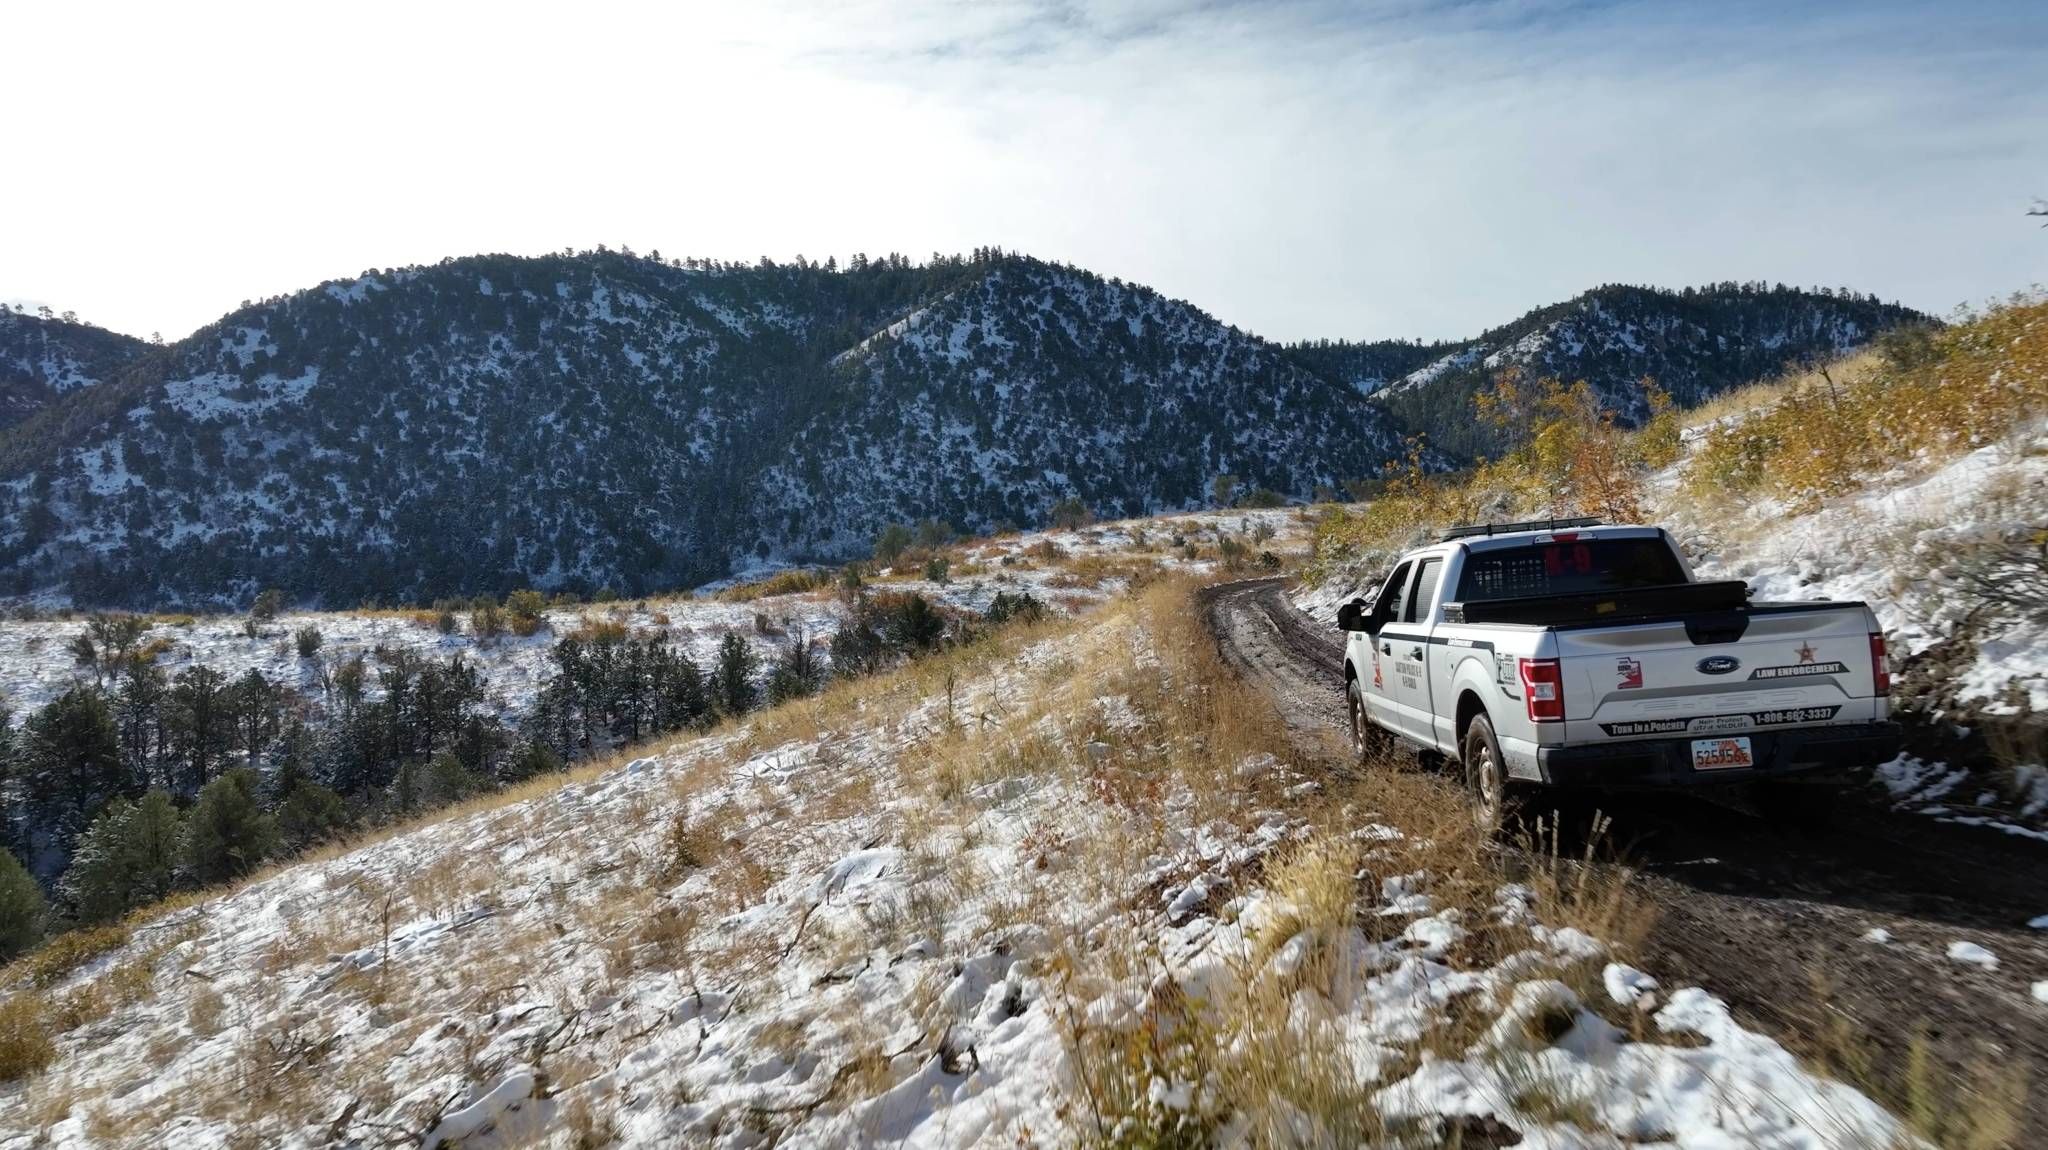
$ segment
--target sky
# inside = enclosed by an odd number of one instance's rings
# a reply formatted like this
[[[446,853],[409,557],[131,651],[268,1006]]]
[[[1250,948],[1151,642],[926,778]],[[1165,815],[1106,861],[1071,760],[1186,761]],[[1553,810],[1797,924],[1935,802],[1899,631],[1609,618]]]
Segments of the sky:
[[[1269,338],[1461,338],[1602,283],[1692,284],[1735,279],[1852,287],[1940,314],[2048,281],[2048,234],[2024,213],[2048,188],[2048,3],[1612,3],[1553,0],[1331,2],[735,0],[668,4],[50,4],[10,8],[0,89],[10,170],[0,180],[0,300],[35,301],[121,331],[175,339],[248,301],[379,268],[489,251],[533,254],[602,245],[724,259],[961,251],[993,244],[1143,283]]]

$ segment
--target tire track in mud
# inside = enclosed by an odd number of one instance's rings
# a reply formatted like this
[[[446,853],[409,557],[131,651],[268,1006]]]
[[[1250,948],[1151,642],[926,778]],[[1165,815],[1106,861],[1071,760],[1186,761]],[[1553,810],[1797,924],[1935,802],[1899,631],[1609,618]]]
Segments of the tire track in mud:
[[[2048,979],[2048,932],[2026,925],[2048,911],[2048,845],[1853,802],[1828,829],[1785,829],[1698,796],[1614,795],[1567,803],[1564,814],[1586,819],[1595,804],[1613,819],[1612,839],[1660,913],[1640,960],[1669,985],[1700,984],[1726,1000],[1746,1024],[1799,1043],[1837,1020],[1864,1036],[1882,1067],[1902,1068],[1916,1034],[1945,1068],[1961,1076],[1974,1064],[2023,1068],[2029,1085],[2017,1147],[2047,1146],[2048,1005],[2033,999],[2032,983]],[[1225,660],[1270,696],[1296,747],[1337,770],[1349,770],[1340,635],[1292,607],[1282,579],[1216,585],[1198,600]],[[1956,942],[1973,942],[1999,957],[1995,971],[1951,960],[1947,949]],[[1872,931],[1886,931],[1889,942],[1869,941]]]

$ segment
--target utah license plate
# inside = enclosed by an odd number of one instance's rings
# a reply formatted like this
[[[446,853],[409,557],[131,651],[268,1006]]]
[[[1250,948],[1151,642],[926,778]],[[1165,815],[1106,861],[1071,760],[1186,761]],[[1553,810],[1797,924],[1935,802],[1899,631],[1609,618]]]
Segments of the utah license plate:
[[[1691,744],[1693,765],[1696,770],[1742,769],[1754,767],[1754,761],[1750,737],[1721,738],[1693,740]]]

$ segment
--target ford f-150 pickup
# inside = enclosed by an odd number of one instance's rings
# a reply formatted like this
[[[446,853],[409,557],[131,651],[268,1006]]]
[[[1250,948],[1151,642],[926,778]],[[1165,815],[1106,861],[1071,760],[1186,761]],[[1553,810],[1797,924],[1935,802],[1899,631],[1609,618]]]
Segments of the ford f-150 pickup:
[[[1530,787],[1655,788],[1744,783],[1758,806],[1813,816],[1833,797],[1823,788],[1896,755],[1900,736],[1889,716],[1885,638],[1871,610],[1863,602],[1753,602],[1741,581],[1696,582],[1680,550],[1662,529],[1577,519],[1461,528],[1402,556],[1374,594],[1345,603],[1337,618],[1347,637],[1344,669],[1354,748],[1363,761],[1398,741],[1461,765],[1475,820],[1488,832],[1503,829]]]

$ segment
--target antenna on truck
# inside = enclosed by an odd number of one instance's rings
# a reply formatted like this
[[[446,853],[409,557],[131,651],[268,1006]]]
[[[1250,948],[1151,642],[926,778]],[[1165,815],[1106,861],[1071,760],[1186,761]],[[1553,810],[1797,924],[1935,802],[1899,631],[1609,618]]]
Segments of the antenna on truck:
[[[1489,523],[1454,527],[1441,537],[1441,541],[1519,532],[1568,529],[1606,525],[1599,517],[1576,517],[1500,524]]]

